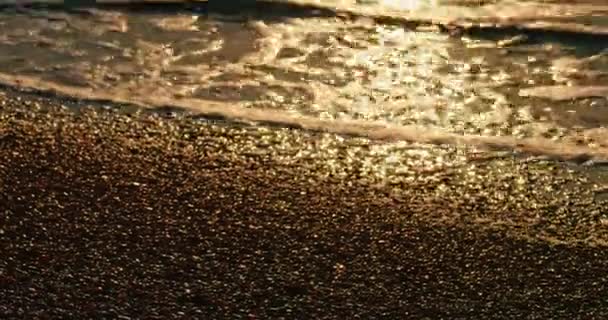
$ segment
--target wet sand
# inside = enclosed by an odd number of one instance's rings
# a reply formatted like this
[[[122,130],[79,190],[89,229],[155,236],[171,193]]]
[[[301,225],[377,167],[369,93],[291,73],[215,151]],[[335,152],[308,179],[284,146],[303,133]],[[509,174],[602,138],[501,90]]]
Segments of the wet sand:
[[[504,160],[496,177],[490,169],[480,169],[479,190],[445,172],[418,172],[415,179],[388,185],[368,180],[347,164],[339,174],[328,174],[321,159],[279,160],[296,154],[286,147],[276,152],[251,153],[248,144],[261,138],[248,128],[147,114],[129,115],[116,111],[84,108],[76,114],[62,106],[75,103],[4,91],[0,110],[0,315],[3,319],[94,318],[121,319],[305,319],[485,318],[490,319],[602,319],[608,317],[608,304],[603,296],[608,289],[608,252],[602,242],[606,238],[605,205],[580,185],[581,172],[573,176],[565,163],[527,163],[519,159]],[[296,150],[312,149],[321,139],[319,134],[268,128],[285,132],[279,146],[295,140]],[[537,184],[518,190],[505,178],[535,180]],[[436,191],[446,187],[456,189],[444,197]],[[493,160],[487,160],[478,167],[491,168]],[[542,189],[554,188],[542,195]]]

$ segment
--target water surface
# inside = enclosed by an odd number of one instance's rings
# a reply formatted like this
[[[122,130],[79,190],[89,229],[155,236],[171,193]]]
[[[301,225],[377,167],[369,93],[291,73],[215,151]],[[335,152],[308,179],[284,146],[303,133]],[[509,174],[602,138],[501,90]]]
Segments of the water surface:
[[[608,7],[600,1],[578,1],[575,5],[548,1],[439,1],[389,0],[367,1],[296,1],[259,2],[258,9],[227,16],[206,11],[206,4],[156,4],[106,5],[70,11],[58,7],[39,5],[19,13],[9,6],[0,13],[0,81],[7,85],[54,92],[64,96],[151,108],[170,107],[210,117],[245,123],[314,130],[386,141],[399,141],[505,150],[581,162],[608,160],[608,81]]]

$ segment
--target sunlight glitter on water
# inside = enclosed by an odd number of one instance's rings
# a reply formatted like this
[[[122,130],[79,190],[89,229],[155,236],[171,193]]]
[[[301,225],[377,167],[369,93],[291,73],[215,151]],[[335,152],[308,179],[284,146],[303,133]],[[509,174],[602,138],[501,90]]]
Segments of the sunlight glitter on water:
[[[455,36],[426,26],[420,30],[399,25],[387,25],[368,19],[342,19],[319,16],[253,16],[247,20],[213,18],[194,12],[152,10],[146,13],[112,9],[94,10],[79,13],[43,10],[34,15],[5,13],[0,24],[0,75],[5,83],[53,90],[74,97],[133,103],[153,108],[170,105],[187,110],[250,122],[267,122],[381,139],[405,140],[423,143],[459,143],[517,148],[522,144],[534,150],[554,141],[553,154],[567,143],[566,149],[576,148],[581,137],[597,137],[583,142],[582,147],[601,146],[602,121],[607,113],[600,107],[607,102],[600,96],[604,89],[597,86],[606,79],[607,65],[602,55],[580,44],[562,43],[560,39],[534,40],[524,35],[502,34],[487,37]],[[438,3],[433,1],[388,1],[374,5],[428,8]],[[596,87],[577,90],[573,85]],[[563,99],[555,103],[556,91]],[[527,138],[540,140],[521,142]]]
[[[421,7],[436,6],[438,5],[438,0],[381,0],[379,4],[390,8],[394,8],[404,10],[413,10],[421,8]]]

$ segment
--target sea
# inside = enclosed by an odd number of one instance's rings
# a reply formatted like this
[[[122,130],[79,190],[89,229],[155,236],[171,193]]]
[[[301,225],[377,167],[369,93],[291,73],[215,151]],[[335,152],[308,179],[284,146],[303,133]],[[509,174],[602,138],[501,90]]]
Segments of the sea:
[[[330,0],[258,1],[252,4],[222,2],[226,10],[217,11],[205,1],[98,1],[94,4],[65,6],[62,1],[21,1],[22,8],[7,0],[0,2],[0,85],[115,106],[134,106],[145,109],[196,115],[199,119],[264,127],[293,128],[385,142],[456,146],[551,159],[589,166],[602,166],[608,159],[608,2],[600,0],[553,1],[543,0]]]

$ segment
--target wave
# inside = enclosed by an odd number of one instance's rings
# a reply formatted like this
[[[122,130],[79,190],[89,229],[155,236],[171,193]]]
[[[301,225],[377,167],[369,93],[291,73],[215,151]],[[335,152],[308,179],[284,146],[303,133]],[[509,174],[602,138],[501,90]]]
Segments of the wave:
[[[592,145],[577,142],[577,138],[556,140],[542,137],[522,138],[511,136],[463,135],[437,128],[420,125],[398,125],[388,122],[365,120],[326,119],[302,114],[296,115],[286,110],[271,110],[240,105],[236,102],[212,100],[187,96],[176,98],[176,94],[155,80],[131,86],[128,81],[93,84],[85,76],[91,71],[86,68],[80,70],[75,66],[79,81],[56,82],[34,75],[0,73],[0,85],[45,92],[59,96],[87,101],[103,101],[116,104],[129,104],[151,109],[176,108],[209,118],[293,128],[369,138],[380,141],[406,141],[430,144],[468,145],[481,148],[510,150],[526,154],[544,156],[554,159],[580,162],[608,160],[608,132],[601,128],[588,130],[583,133],[592,131],[599,144]],[[258,10],[268,15],[291,17],[331,17],[356,21],[369,20],[373,23],[399,25],[411,29],[432,25],[447,33],[460,33],[484,31],[512,32],[531,34],[538,33],[590,37],[600,46],[608,46],[608,20],[608,5],[559,5],[543,3],[501,3],[478,6],[474,8],[463,6],[422,7],[415,10],[397,10],[377,5],[369,6],[353,5],[354,1],[325,1],[293,0],[289,1],[258,1]],[[268,27],[256,26],[255,31],[263,35],[255,44],[257,51],[242,58],[233,68],[253,65],[262,61],[264,67],[281,65],[275,58],[279,49],[275,44],[290,41],[291,50],[302,49],[302,42],[310,40],[307,33],[302,32],[303,40],[288,32],[274,34]],[[608,92],[605,86],[567,86],[554,85],[520,89],[520,96],[556,100],[568,100],[588,97],[605,96]],[[137,4],[149,9],[161,9],[164,14],[191,10],[206,11],[205,2],[177,1],[109,1],[97,1],[96,7],[110,6],[114,9],[132,10]],[[154,57],[147,57],[146,64],[154,74],[159,72],[157,66],[167,62],[162,50],[145,50]],[[207,69],[198,72],[184,71],[189,76],[209,77],[229,71],[230,63],[225,64],[213,72]],[[316,95],[333,102],[335,95],[321,87],[316,89]],[[592,15],[599,19],[605,18],[607,22],[591,25],[579,18]],[[293,74],[313,78],[313,74],[307,74],[286,68]],[[341,39],[349,47],[357,47],[357,41]],[[300,26],[291,24],[282,27],[307,29],[306,21]],[[64,1],[27,1],[33,3],[59,4]],[[251,76],[250,69],[239,72],[238,76]],[[365,88],[356,87],[353,95],[361,94]],[[242,85],[249,81],[260,81],[256,79],[243,79],[238,81]],[[319,84],[320,80],[310,80],[307,85]],[[252,36],[245,31],[241,38],[248,39]],[[34,38],[36,44],[49,40]],[[74,25],[75,19],[61,18]],[[2,1],[0,5],[5,5],[15,1]],[[315,46],[326,43],[321,38]],[[113,47],[107,50],[121,51]],[[288,58],[285,63],[293,65]],[[191,67],[201,69],[199,64]],[[54,70],[54,65],[45,70]],[[187,33],[187,29],[177,31]],[[403,46],[398,42],[393,46]],[[132,64],[131,68],[141,67]]]
[[[572,161],[579,163],[608,160],[608,147],[604,146],[591,147],[570,142],[560,141],[537,137],[533,138],[521,138],[502,136],[461,135],[417,125],[399,126],[375,121],[353,120],[325,120],[312,117],[291,115],[284,112],[255,108],[243,108],[227,103],[186,98],[182,99],[169,98],[161,93],[142,95],[135,94],[125,91],[97,90],[54,83],[35,76],[0,74],[0,85],[48,93],[62,97],[74,98],[84,101],[100,101],[118,104],[130,104],[144,108],[161,109],[169,107],[187,111],[205,117],[236,122],[244,122],[293,128],[367,138],[380,141],[405,141],[441,145],[465,145],[494,150],[499,149],[546,157],[557,160]]]
[[[429,25],[439,26],[443,31],[454,32],[501,31],[505,32],[567,34],[586,35],[598,40],[608,39],[608,4],[592,0],[573,3],[563,3],[498,1],[482,2],[478,5],[449,4],[435,5],[422,5],[427,1],[404,1],[409,5],[405,8],[393,5],[382,5],[382,3],[399,3],[399,1],[381,0],[372,5],[361,5],[357,0],[294,0],[282,1],[257,0],[256,10],[265,14],[298,17],[337,17],[351,20],[364,19],[383,24],[396,24],[411,28]],[[145,9],[170,9],[174,11],[193,10],[204,12],[209,10],[207,1],[163,0],[97,0],[93,6],[102,8]],[[43,5],[47,8],[64,8],[64,0],[21,0],[21,2],[33,5]],[[0,7],[14,6],[17,0],[0,0]],[[601,23],[589,23],[590,16]],[[421,3],[415,6],[411,4]]]

